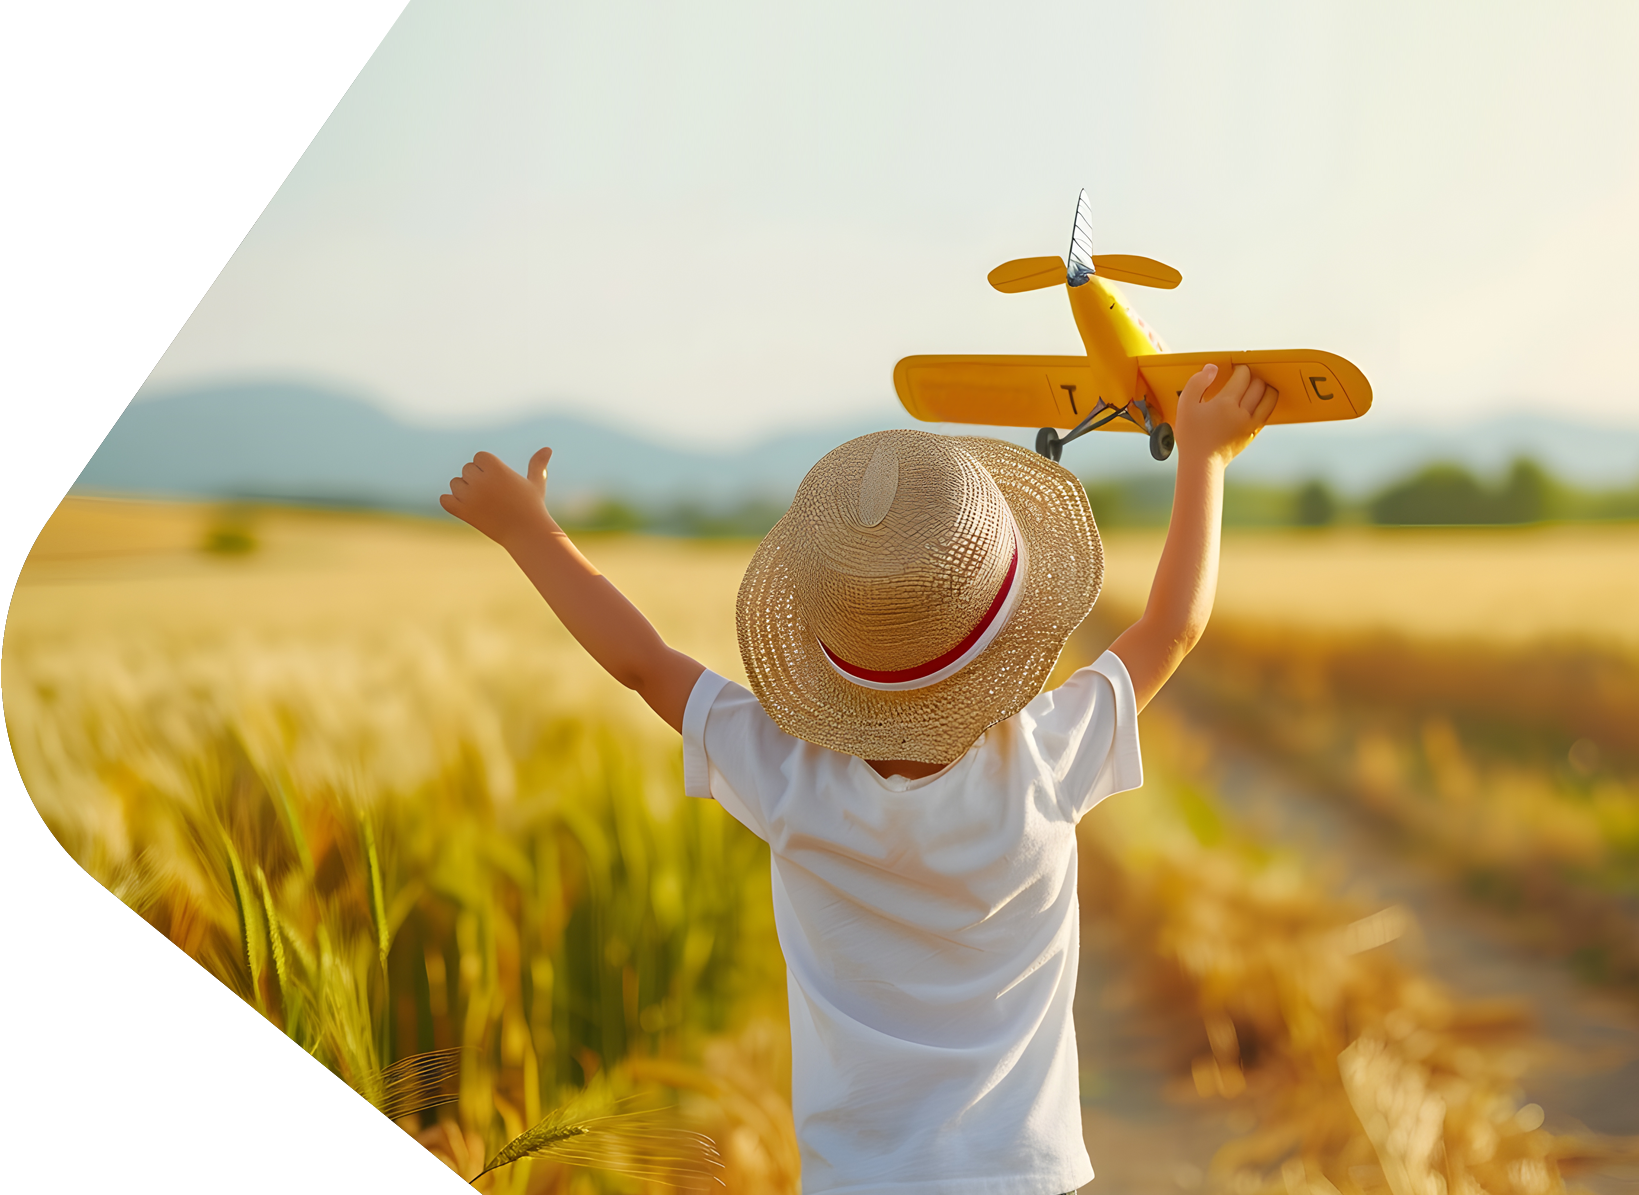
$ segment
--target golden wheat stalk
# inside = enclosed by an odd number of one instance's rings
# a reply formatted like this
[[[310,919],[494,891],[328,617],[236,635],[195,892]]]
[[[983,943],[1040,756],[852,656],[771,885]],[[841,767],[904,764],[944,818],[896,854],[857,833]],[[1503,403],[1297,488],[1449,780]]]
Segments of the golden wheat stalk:
[[[470,1182],[495,1169],[529,1157],[546,1158],[573,1165],[598,1168],[683,1190],[700,1191],[723,1185],[718,1175],[724,1164],[713,1139],[701,1133],[661,1122],[657,1112],[639,1112],[586,1117],[577,1116],[571,1107],[555,1111],[502,1148]]]

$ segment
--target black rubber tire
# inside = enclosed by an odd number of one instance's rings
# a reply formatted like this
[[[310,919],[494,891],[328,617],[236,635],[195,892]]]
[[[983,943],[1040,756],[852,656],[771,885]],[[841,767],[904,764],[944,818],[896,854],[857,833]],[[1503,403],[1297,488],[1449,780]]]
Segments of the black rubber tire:
[[[1056,462],[1060,461],[1063,447],[1054,428],[1046,427],[1039,429],[1037,434],[1035,450],[1038,454]]]
[[[1164,461],[1170,458],[1175,445],[1175,438],[1170,424],[1163,422],[1155,427],[1150,434],[1150,450],[1153,458],[1159,461]]]

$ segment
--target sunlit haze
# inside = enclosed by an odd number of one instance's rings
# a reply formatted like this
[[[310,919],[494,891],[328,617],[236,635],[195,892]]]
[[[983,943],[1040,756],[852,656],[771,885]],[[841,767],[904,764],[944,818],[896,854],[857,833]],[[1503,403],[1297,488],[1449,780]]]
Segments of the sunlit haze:
[[[1090,189],[1101,251],[1150,254],[1183,270],[1179,290],[1131,295],[1174,349],[1322,347],[1355,359],[1375,383],[1375,424],[1459,423],[1505,410],[1639,424],[1639,382],[1625,363],[1639,311],[1639,71],[1639,9],[1628,5],[1424,4],[1326,5],[1044,4],[485,4],[414,0],[156,369],[148,392],[244,379],[297,378],[360,394],[403,416],[445,424],[557,409],[645,427],[651,437],[724,444],[790,428],[898,413],[889,375],[897,357],[920,352],[1077,352],[1078,342],[1062,291],[1000,296],[983,279],[1004,258],[1063,252],[1078,188]]]

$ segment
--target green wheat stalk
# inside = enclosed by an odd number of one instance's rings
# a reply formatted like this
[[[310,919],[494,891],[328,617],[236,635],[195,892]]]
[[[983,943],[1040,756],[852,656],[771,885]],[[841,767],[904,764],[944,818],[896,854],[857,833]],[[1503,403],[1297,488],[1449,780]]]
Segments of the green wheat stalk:
[[[371,823],[369,817],[362,817],[361,822],[365,849],[369,887],[370,907],[376,935],[379,961],[383,977],[387,976],[387,962],[390,946],[390,933],[381,866]]]
[[[291,983],[279,919],[265,874],[261,866],[257,864],[255,872],[266,927],[268,941],[280,1003],[281,1010],[287,1032],[291,1030],[292,1021],[297,1016],[291,989]]]
[[[261,993],[261,976],[264,965],[262,947],[263,939],[262,928],[259,924],[259,902],[250,891],[245,872],[228,830],[218,827],[229,865],[230,878],[240,930],[240,943],[249,976],[252,1002],[266,1016],[266,1011]]]

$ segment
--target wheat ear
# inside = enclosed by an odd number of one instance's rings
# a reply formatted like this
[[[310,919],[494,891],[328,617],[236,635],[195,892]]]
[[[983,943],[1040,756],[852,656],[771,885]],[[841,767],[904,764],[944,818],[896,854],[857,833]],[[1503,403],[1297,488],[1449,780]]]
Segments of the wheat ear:
[[[717,1176],[724,1166],[713,1139],[701,1133],[661,1123],[656,1112],[640,1112],[579,1118],[568,1108],[555,1111],[501,1149],[471,1181],[495,1169],[527,1157],[543,1157],[570,1164],[603,1169],[684,1190],[706,1190],[722,1184]]]

